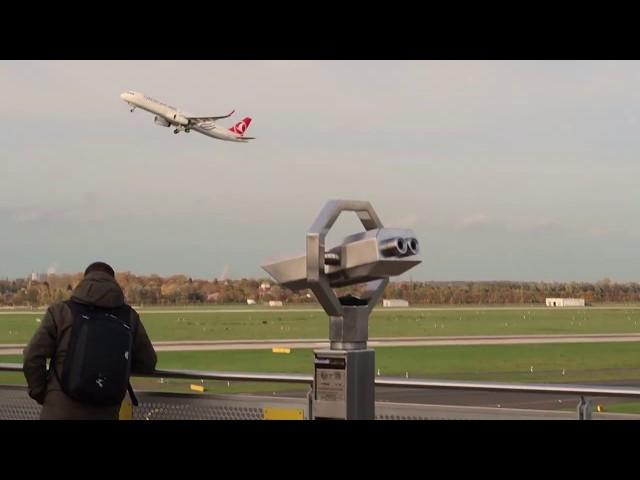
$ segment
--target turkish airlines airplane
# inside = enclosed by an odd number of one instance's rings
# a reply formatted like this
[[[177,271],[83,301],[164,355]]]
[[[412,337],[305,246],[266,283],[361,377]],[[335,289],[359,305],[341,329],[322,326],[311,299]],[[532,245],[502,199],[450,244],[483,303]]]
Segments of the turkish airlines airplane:
[[[222,127],[216,124],[217,120],[230,117],[235,111],[223,116],[198,117],[190,115],[171,106],[138,92],[128,91],[121,94],[120,98],[131,106],[131,112],[138,108],[155,114],[154,121],[157,125],[168,127],[175,125],[174,134],[184,131],[188,133],[191,129],[208,136],[222,140],[247,143],[255,137],[245,137],[244,135],[251,122],[251,118],[247,117],[230,128]]]

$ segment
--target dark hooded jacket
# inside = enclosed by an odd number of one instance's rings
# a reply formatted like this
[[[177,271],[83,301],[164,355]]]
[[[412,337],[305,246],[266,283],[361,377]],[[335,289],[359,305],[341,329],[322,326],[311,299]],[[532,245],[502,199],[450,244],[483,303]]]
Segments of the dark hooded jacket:
[[[23,370],[28,383],[29,395],[42,405],[41,419],[118,419],[120,406],[96,406],[79,403],[63,393],[56,377],[46,366],[46,359],[55,357],[55,365],[58,376],[62,377],[63,366],[69,344],[73,318],[68,306],[61,302],[49,307],[39,327],[23,352]],[[91,272],[83,278],[72,293],[72,300],[82,303],[111,308],[121,306],[125,303],[123,291],[114,278],[103,272]],[[131,324],[134,336],[131,369],[132,373],[150,373],[154,371],[157,360],[156,354],[137,312],[131,308]]]

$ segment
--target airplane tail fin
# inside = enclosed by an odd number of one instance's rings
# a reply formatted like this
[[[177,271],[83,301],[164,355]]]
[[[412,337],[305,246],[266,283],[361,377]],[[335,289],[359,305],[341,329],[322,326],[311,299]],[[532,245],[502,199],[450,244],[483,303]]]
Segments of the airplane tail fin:
[[[248,128],[252,120],[250,117],[246,117],[228,130],[241,136],[243,136],[246,131]]]

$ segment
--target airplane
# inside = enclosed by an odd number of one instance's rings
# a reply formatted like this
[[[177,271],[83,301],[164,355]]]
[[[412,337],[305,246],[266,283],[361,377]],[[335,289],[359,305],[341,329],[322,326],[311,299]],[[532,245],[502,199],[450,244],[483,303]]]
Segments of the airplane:
[[[248,116],[230,128],[222,127],[214,123],[218,120],[230,117],[236,110],[226,115],[218,116],[201,117],[189,115],[185,112],[136,91],[128,91],[121,94],[120,98],[129,104],[132,113],[137,108],[147,111],[155,115],[154,122],[158,125],[166,127],[175,126],[174,135],[182,131],[187,133],[193,130],[203,134],[221,140],[246,143],[256,137],[244,137],[252,119]]]

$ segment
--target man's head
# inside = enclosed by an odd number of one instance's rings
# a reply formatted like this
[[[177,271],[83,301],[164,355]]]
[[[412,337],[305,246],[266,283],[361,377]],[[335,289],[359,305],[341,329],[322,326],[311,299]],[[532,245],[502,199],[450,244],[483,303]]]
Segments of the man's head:
[[[106,263],[102,262],[94,262],[87,267],[84,273],[85,276],[92,272],[101,272],[106,273],[115,278],[115,273],[112,267]]]

